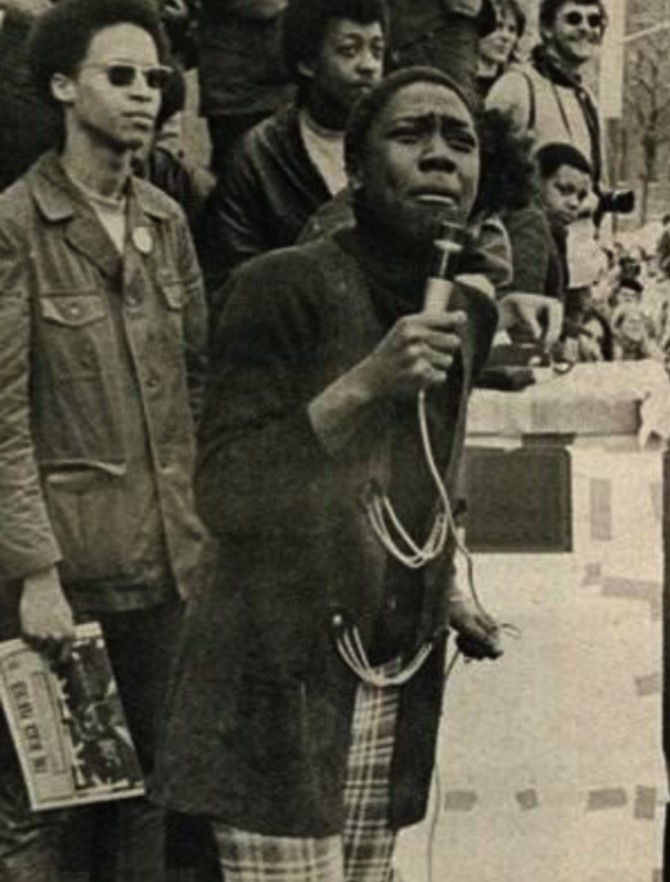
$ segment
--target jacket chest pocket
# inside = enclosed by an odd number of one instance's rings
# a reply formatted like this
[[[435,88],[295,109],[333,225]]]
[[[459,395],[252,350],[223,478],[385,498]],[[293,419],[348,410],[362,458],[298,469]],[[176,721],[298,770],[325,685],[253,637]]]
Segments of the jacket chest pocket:
[[[183,351],[184,331],[183,327],[184,317],[184,310],[187,298],[186,288],[182,280],[173,276],[163,276],[159,276],[159,285],[162,296],[161,300],[166,314],[166,326],[168,330],[167,339],[164,339],[165,348],[169,350],[181,360]]]
[[[50,361],[55,369],[71,377],[85,377],[98,375],[104,358],[105,340],[107,333],[107,305],[105,300],[95,289],[74,291],[64,290],[42,292],[39,301],[41,324]]]
[[[162,277],[159,282],[167,308],[173,318],[177,318],[181,323],[181,316],[186,300],[186,292],[184,283],[179,278],[169,277]]]

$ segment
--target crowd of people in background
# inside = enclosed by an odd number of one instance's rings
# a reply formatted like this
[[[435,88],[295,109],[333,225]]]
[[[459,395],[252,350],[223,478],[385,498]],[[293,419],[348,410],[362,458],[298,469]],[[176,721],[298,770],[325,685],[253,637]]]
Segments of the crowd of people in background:
[[[608,20],[602,2],[541,2],[537,45],[527,46],[527,10],[519,0],[475,0],[437,5],[429,0],[412,4],[403,0],[330,3],[329,14],[345,23],[326,31],[321,3],[281,0],[167,0],[160,9],[172,42],[173,74],[164,96],[152,144],[137,155],[135,171],[174,197],[186,212],[215,312],[229,274],[238,264],[258,254],[323,234],[351,220],[342,145],[347,117],[357,97],[389,71],[409,64],[428,63],[454,76],[480,105],[486,195],[478,200],[482,213],[499,218],[509,239],[513,278],[498,293],[514,290],[555,298],[563,304],[564,320],[556,353],[571,360],[648,357],[665,358],[668,340],[664,287],[666,253],[626,253],[602,221],[605,211],[630,210],[632,204],[611,205],[612,195],[606,184],[602,130],[594,97],[583,82],[582,72],[598,50]],[[0,188],[12,182],[58,138],[58,121],[36,101],[27,73],[26,50],[29,26],[51,0],[7,2],[0,34],[3,116],[0,138]],[[572,159],[591,182],[580,189],[563,215],[545,211],[546,181],[536,150],[547,144],[570,144],[582,157]],[[211,150],[208,167],[188,156],[182,144],[187,79],[198,81],[200,110],[206,120]],[[641,287],[623,314],[616,306],[622,283]],[[631,311],[644,310],[643,331]],[[626,343],[631,334],[645,343]]]

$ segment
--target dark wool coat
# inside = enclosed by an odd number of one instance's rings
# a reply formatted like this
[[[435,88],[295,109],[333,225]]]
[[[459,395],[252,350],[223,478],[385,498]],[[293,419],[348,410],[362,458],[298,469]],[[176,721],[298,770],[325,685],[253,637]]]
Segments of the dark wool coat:
[[[356,621],[366,643],[385,603],[390,559],[372,532],[361,504],[374,479],[402,506],[414,502],[395,470],[408,459],[391,447],[396,434],[416,432],[416,406],[387,405],[376,410],[342,454],[329,456],[313,431],[307,412],[308,401],[370,352],[401,312],[417,307],[400,303],[363,267],[354,232],[346,231],[323,241],[270,254],[243,266],[232,281],[232,292],[214,340],[214,372],[202,428],[202,451],[196,486],[202,516],[219,542],[218,562],[211,580],[190,604],[169,712],[156,789],[158,800],[180,811],[212,815],[236,826],[275,835],[327,836],[342,830],[342,796],[354,695],[359,682],[338,656],[333,639],[333,617],[340,613]],[[443,659],[452,569],[451,553],[447,553],[413,578],[418,605],[415,623],[416,644],[431,636],[437,646],[420,672],[402,690],[392,774],[391,824],[398,827],[419,821],[425,813],[441,706]],[[497,319],[496,307],[481,292],[457,290],[454,303],[468,312],[460,363],[428,409],[437,458],[450,492],[455,497],[468,391],[486,356]],[[425,535],[436,490],[424,483],[421,535]]]

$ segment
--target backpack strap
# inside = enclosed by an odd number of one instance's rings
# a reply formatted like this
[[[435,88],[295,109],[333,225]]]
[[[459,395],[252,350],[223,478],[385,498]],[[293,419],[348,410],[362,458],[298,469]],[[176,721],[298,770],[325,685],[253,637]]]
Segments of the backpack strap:
[[[522,76],[526,82],[528,87],[528,94],[529,104],[527,126],[528,131],[530,132],[534,131],[536,123],[536,100],[535,87],[529,72],[520,67],[515,70]]]

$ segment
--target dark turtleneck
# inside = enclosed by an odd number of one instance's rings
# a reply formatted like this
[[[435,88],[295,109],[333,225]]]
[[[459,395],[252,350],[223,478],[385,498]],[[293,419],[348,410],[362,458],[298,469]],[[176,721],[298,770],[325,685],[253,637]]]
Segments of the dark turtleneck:
[[[363,269],[374,301],[374,306],[384,326],[390,326],[402,315],[418,312],[422,308],[423,292],[431,255],[432,243],[422,252],[407,253],[393,246],[392,240],[381,231],[377,232],[367,224],[363,227],[357,224],[352,237],[352,245],[356,258]]]

